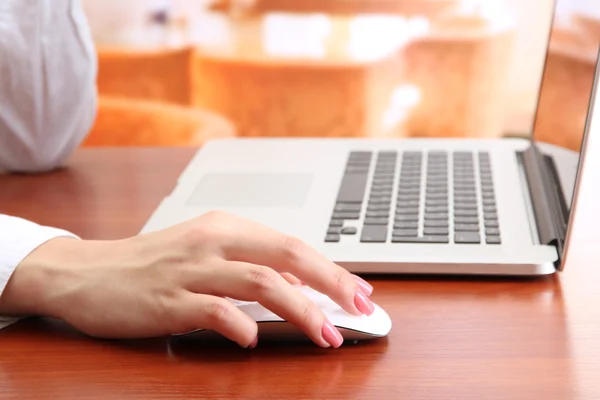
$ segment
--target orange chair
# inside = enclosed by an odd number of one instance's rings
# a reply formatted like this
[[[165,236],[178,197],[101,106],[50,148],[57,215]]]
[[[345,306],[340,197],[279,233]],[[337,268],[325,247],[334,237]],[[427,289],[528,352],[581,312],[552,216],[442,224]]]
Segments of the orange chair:
[[[185,105],[189,105],[191,96],[190,89],[191,73],[190,67],[192,48],[151,50],[123,48],[117,48],[99,47],[98,52],[98,62],[99,68],[97,84],[101,95],[116,96],[129,98],[153,100]]]
[[[216,114],[199,109],[195,109],[164,103],[101,96],[99,100],[98,114],[95,123],[83,145],[87,147],[94,146],[190,146],[201,147],[208,139],[231,137],[235,137],[235,128],[228,120]]]

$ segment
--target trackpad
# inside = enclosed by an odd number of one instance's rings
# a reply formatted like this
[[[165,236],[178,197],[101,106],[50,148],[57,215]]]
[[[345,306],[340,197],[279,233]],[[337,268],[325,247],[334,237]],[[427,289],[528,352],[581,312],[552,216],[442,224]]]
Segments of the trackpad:
[[[312,181],[312,175],[308,174],[247,174],[231,173],[229,174],[209,174],[203,177],[188,200],[187,205],[194,206],[225,207],[302,207],[307,197]]]

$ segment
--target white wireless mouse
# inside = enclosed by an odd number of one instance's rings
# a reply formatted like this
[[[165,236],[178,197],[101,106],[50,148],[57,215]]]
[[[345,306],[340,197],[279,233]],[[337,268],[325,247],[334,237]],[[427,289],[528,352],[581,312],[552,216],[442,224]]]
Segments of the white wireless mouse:
[[[369,316],[364,315],[356,316],[349,314],[327,296],[307,286],[294,286],[298,290],[319,306],[331,323],[338,328],[345,341],[353,341],[366,340],[384,337],[390,332],[392,325],[389,315],[378,305],[374,305],[375,311]],[[295,341],[310,340],[307,336],[294,325],[287,322],[257,302],[245,302],[232,299],[228,299],[257,322],[259,340],[284,341],[290,340]],[[208,339],[221,335],[211,330],[200,329],[173,336],[194,339]]]

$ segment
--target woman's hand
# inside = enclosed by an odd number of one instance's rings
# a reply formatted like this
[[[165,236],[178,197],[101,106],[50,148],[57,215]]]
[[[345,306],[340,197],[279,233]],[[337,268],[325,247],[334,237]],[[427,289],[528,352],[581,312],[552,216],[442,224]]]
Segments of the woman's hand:
[[[284,319],[296,325],[320,347],[339,347],[343,341],[340,334],[313,303],[293,288],[290,282],[298,280],[327,295],[349,313],[356,315],[373,313],[373,305],[368,298],[373,289],[368,283],[335,264],[298,239],[287,236],[257,223],[220,212],[211,212],[200,217],[161,231],[118,241],[90,241],[61,238],[51,240],[29,255],[17,268],[0,301],[0,311],[25,315],[39,315],[61,318],[90,336],[109,338],[138,338],[181,333],[201,328],[212,329],[244,347],[255,347],[257,338],[257,324],[223,297],[229,297],[244,301],[257,301]]]

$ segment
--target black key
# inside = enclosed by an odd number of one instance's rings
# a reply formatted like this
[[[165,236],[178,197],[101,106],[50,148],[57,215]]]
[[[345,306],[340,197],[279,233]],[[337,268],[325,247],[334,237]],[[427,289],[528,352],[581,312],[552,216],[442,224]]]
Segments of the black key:
[[[390,185],[394,183],[394,179],[393,178],[383,177],[374,177],[373,181],[373,185]]]
[[[418,201],[398,201],[396,205],[397,208],[417,208],[420,206],[420,202]]]
[[[368,225],[363,227],[361,235],[361,242],[376,243],[382,243],[386,242],[388,233],[388,229],[387,225]]]
[[[497,211],[495,206],[484,206],[483,209],[484,213],[496,213]]]
[[[341,228],[339,227],[329,227],[327,231],[327,234],[330,235],[335,235],[340,234],[341,230]]]
[[[367,218],[389,218],[389,211],[370,211],[372,212],[367,212],[366,217]]]
[[[477,210],[459,209],[458,209],[454,211],[454,215],[458,217],[477,217],[478,215]]]
[[[497,220],[498,218],[497,214],[495,213],[485,213],[484,215],[484,219],[487,220]]]
[[[448,228],[438,227],[425,227],[424,231],[424,235],[433,235],[435,236],[440,235],[445,236],[449,235],[449,230]]]
[[[483,199],[483,202],[484,206],[495,206],[496,204],[495,200],[493,199]]]
[[[457,192],[462,192],[466,191],[469,192],[473,192],[476,190],[475,185],[455,184],[454,187],[454,191]]]
[[[395,211],[396,215],[418,215],[419,213],[419,209],[417,208],[397,208]]]
[[[398,191],[398,195],[420,195],[421,191],[418,189],[401,189]]]
[[[414,201],[419,202],[420,200],[420,196],[418,195],[400,195],[397,197],[397,201],[399,202],[410,201]]]
[[[484,223],[485,227],[488,228],[498,228],[499,226],[498,221],[496,220],[485,220]]]
[[[427,200],[426,201],[426,206],[429,207],[448,207],[448,201],[446,200],[439,200],[433,199],[429,199]]]
[[[382,225],[386,225],[387,226],[389,218],[366,218],[364,222],[364,225],[367,226]]]
[[[459,196],[455,195],[454,198],[454,202],[457,203],[472,203],[476,204],[477,202],[477,198],[474,196]]]
[[[501,238],[498,236],[487,236],[486,239],[486,243],[489,244],[501,244]]]
[[[393,232],[393,236],[396,237],[414,237],[418,236],[418,230],[416,229],[409,229],[411,230],[403,229],[395,229]]]
[[[497,228],[486,228],[485,233],[486,235],[491,236],[499,236],[500,234],[500,230]]]
[[[448,228],[449,222],[448,224],[448,220],[424,220],[424,225],[427,229],[428,227],[432,228]]]
[[[340,240],[340,235],[334,234],[332,235],[327,235],[325,239],[326,242],[339,242]]]
[[[397,243],[449,243],[449,239],[448,236],[422,236],[420,237],[392,237],[392,242]]]
[[[426,207],[425,213],[429,214],[448,213],[448,207]]]
[[[385,204],[390,204],[391,202],[391,197],[387,196],[388,197],[378,196],[369,199],[369,203],[368,205],[370,206],[378,204],[378,205]]]
[[[426,191],[427,193],[427,195],[432,194],[437,194],[442,193],[447,195],[448,192],[448,188],[446,187],[428,187]]]
[[[393,190],[392,192],[391,188],[390,190],[373,190],[370,195],[371,198],[387,198],[387,197],[391,198]]]
[[[360,213],[358,212],[335,212],[332,217],[334,219],[359,219],[360,217]]]
[[[393,181],[395,175],[393,170],[388,170],[382,171],[376,170],[374,177],[374,180],[388,180]]]
[[[467,203],[459,202],[455,202],[454,207],[455,210],[477,210],[477,204],[474,202]]]
[[[384,211],[388,211],[390,210],[390,206],[385,204],[375,204],[377,205],[372,205],[368,206],[367,211],[368,212]]]
[[[479,228],[480,229],[478,224],[455,224],[454,228],[455,232],[479,232]]]
[[[425,220],[448,220],[448,214],[444,213],[437,213],[433,214],[425,214]]]
[[[330,222],[329,226],[332,227],[339,227],[343,226],[344,220],[340,219],[332,219]]]
[[[357,233],[357,228],[355,227],[344,227],[343,229],[342,227],[341,233],[345,235],[353,235]]]
[[[335,209],[333,209],[337,212],[360,212],[363,205],[359,204],[345,204],[341,203],[343,204],[336,204]]]
[[[473,232],[460,232],[455,234],[455,237],[454,242],[456,243],[467,244],[477,244],[481,242],[481,241],[479,233]]]
[[[368,175],[364,173],[359,173],[355,174],[347,174],[343,177],[336,201],[346,203],[361,203],[363,200],[367,183]]]
[[[454,221],[456,225],[457,224],[477,224],[479,223],[479,219],[476,217],[455,217]]]
[[[395,217],[395,221],[398,222],[409,222],[418,221],[419,219],[419,215],[417,214],[409,214],[405,215],[396,215]]]
[[[482,198],[485,199],[494,199],[495,197],[494,192],[482,192]]]
[[[394,225],[394,229],[418,229],[419,225],[417,221],[405,221],[403,222],[396,222]]]

